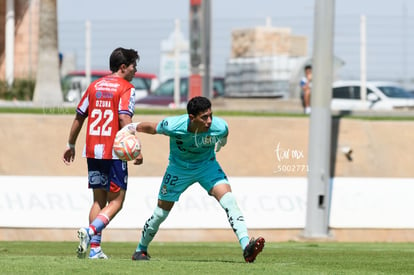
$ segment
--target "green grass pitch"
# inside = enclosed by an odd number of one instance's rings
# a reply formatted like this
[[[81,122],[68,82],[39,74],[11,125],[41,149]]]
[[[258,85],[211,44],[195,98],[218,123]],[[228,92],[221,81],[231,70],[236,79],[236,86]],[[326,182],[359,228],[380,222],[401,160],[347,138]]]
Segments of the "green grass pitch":
[[[73,242],[0,242],[0,274],[7,274],[321,274],[414,274],[414,243],[354,243],[304,242],[266,243],[265,247],[254,263],[244,263],[240,247],[235,243],[169,243],[153,242],[150,247],[151,261],[132,261],[131,258],[137,243],[120,243],[110,242],[102,244],[104,251],[111,259],[101,260],[77,259],[76,252],[77,243]]]

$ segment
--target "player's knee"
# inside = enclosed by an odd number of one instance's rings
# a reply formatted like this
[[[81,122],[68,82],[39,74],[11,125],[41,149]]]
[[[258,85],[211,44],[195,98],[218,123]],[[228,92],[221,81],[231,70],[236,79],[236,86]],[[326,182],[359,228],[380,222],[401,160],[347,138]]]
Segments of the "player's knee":
[[[213,196],[219,201],[220,201],[222,197],[228,193],[231,193],[231,189],[230,185],[226,182],[224,182],[216,185],[210,190],[209,194]]]
[[[155,219],[162,221],[164,221],[168,216],[170,211],[165,210],[161,208],[158,205],[154,211],[153,215]]]

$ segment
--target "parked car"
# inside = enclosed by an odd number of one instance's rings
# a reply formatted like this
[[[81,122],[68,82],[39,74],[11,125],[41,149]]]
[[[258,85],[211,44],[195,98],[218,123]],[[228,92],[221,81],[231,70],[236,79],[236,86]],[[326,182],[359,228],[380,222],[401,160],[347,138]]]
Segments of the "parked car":
[[[65,100],[71,102],[78,102],[83,94],[87,88],[89,84],[86,79],[85,71],[73,71],[66,75],[62,80],[62,86],[63,92],[65,96]],[[158,86],[159,82],[157,76],[154,74],[150,74],[146,73],[136,72],[134,77],[131,82],[135,87],[135,100],[137,100],[148,95],[148,94]],[[111,71],[105,70],[91,70],[91,82],[101,77],[111,74]]]
[[[361,99],[361,81],[336,81],[333,85],[333,92],[331,104],[331,110],[382,110],[405,109],[414,108],[414,96],[404,89],[397,83],[392,82],[374,81],[366,81],[366,100]]]
[[[174,85],[175,87],[174,79],[169,79],[159,85],[155,90],[148,95],[136,101],[136,104],[156,105],[167,106],[171,106],[174,102]],[[188,77],[181,77],[180,80],[180,104],[186,104],[188,98],[189,88]],[[213,85],[213,97],[218,97],[224,95],[224,77],[214,77],[212,87]]]

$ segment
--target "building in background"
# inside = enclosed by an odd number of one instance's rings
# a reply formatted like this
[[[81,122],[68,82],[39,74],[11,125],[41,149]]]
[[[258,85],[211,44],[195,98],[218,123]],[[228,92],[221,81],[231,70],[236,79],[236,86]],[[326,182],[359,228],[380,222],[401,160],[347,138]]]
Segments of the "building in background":
[[[14,3],[15,32],[14,39],[14,78],[27,79],[35,79],[36,77],[38,44],[39,24],[39,0],[15,0]],[[0,35],[0,61],[0,80],[5,80],[5,64],[6,59],[5,55],[6,29],[6,1],[0,1]]]
[[[232,31],[231,58],[227,61],[226,68],[226,96],[235,97],[290,97],[289,88],[289,81],[292,74],[299,65],[303,64],[303,60],[307,59],[308,53],[308,39],[304,36],[293,35],[290,28],[283,28],[271,27],[269,21],[266,26],[262,26],[248,29],[237,29]]]

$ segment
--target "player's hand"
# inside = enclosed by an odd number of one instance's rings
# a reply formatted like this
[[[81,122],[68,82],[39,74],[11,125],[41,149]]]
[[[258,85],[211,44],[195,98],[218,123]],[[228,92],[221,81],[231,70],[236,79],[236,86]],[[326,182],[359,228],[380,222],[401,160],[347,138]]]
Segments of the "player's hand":
[[[215,152],[219,152],[221,149],[221,148],[225,146],[227,142],[227,137],[224,137],[220,139],[216,144]]]
[[[63,161],[66,165],[70,165],[74,160],[75,156],[75,150],[74,146],[70,146],[68,145],[64,152],[63,157]]]
[[[124,126],[120,131],[120,133],[125,134],[129,133],[130,134],[135,135],[137,126],[139,123],[139,122],[137,123],[131,123]]]
[[[143,162],[143,157],[141,152],[135,160],[134,160],[133,164],[136,165],[141,165]]]

